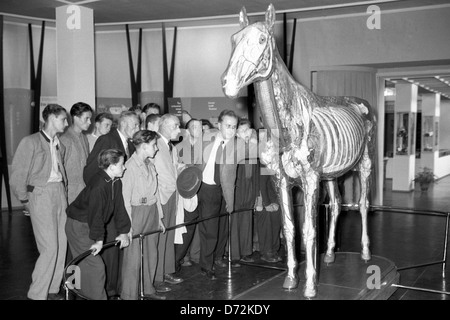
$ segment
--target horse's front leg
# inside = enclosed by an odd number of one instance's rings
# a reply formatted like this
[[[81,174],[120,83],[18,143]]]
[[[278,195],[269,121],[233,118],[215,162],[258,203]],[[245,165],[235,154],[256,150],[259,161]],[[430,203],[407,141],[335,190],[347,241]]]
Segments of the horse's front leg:
[[[288,289],[293,289],[297,287],[298,283],[297,268],[298,264],[295,253],[295,225],[293,215],[293,211],[291,189],[288,185],[288,181],[287,177],[283,176],[279,178],[279,198],[281,206],[283,221],[283,231],[285,238],[286,244],[288,273],[283,284],[283,288]]]
[[[329,194],[331,211],[331,220],[329,226],[329,231],[327,245],[327,249],[326,253],[324,257],[324,262],[328,264],[335,262],[335,251],[334,253],[335,246],[335,242],[336,226],[341,207],[341,197],[338,189],[336,180],[331,180],[325,181],[325,185]]]
[[[316,252],[317,248],[316,235],[316,229],[317,207],[319,188],[319,177],[318,173],[312,170],[308,170],[302,178],[302,182],[304,195],[304,199],[305,219],[303,227],[303,239],[306,251],[306,267],[305,272],[306,282],[304,290],[304,296],[308,298],[312,298],[316,296],[317,287],[316,266]]]

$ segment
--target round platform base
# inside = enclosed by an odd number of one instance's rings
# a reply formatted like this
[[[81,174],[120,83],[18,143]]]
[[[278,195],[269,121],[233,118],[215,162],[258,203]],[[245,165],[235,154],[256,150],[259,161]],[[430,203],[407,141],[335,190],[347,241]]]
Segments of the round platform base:
[[[371,260],[366,263],[360,257],[360,253],[338,252],[334,263],[328,265],[323,262],[323,255],[321,255],[318,264],[318,280],[317,295],[313,300],[386,300],[395,292],[396,288],[391,284],[398,284],[399,278],[399,274],[396,267],[393,262],[385,258],[373,255]],[[298,277],[299,275],[299,287],[293,290],[287,290],[282,288],[284,278],[286,273],[284,272],[260,284],[238,296],[236,299],[301,300],[307,299],[303,296],[303,289],[305,282],[305,261],[299,265]]]

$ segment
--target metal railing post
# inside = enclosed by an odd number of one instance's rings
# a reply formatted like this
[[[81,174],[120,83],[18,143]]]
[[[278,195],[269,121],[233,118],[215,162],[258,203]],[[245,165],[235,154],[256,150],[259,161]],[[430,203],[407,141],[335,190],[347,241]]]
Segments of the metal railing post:
[[[64,284],[65,298],[65,300],[69,300],[69,289],[66,281]]]
[[[140,265],[139,274],[140,294],[140,299],[143,300],[145,296],[144,291],[144,270],[143,272],[144,264],[144,259],[143,240],[144,236],[141,232],[141,234],[139,234],[139,238],[140,256]]]
[[[232,256],[231,247],[231,213],[229,213],[227,214],[228,226],[228,278],[231,278],[232,274],[232,261],[231,254]]]
[[[445,237],[443,253],[443,261],[442,270],[444,276],[445,274],[446,265],[447,257],[447,250],[449,238],[449,230],[450,216],[450,212],[448,212],[447,215],[446,220]]]

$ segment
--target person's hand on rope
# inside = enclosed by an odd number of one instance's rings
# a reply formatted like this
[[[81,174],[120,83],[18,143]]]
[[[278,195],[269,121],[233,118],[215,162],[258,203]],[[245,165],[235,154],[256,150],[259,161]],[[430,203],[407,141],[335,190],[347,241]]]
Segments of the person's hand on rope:
[[[165,231],[166,233],[166,228],[162,219],[160,221],[160,226],[159,224],[160,229],[164,235]]]
[[[129,238],[128,233],[124,234],[121,234],[117,237],[114,239],[119,242],[120,242],[120,249],[124,248],[129,246],[130,242]]]
[[[261,196],[257,196],[255,203],[255,209],[257,212],[261,212],[263,209],[262,198]]]
[[[98,241],[94,243],[90,248],[91,251],[92,249],[92,253],[91,254],[95,256],[102,250],[103,245],[103,241]]]
[[[132,242],[133,235],[133,231],[131,227],[130,230],[128,234],[129,242],[130,245]]]
[[[274,212],[278,210],[279,207],[277,203],[271,203],[270,205],[266,206],[266,211],[270,212]]]

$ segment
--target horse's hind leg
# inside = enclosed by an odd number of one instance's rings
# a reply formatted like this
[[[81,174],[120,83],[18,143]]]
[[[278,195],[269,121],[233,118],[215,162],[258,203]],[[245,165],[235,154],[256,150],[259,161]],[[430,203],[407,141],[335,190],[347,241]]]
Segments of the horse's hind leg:
[[[330,180],[325,181],[325,185],[330,198],[331,218],[329,225],[329,231],[327,245],[327,250],[324,257],[324,262],[328,264],[329,263],[333,263],[335,260],[335,255],[334,251],[335,245],[335,236],[337,220],[340,212],[341,204],[341,197],[338,189],[336,179]]]
[[[368,197],[368,193],[370,185],[370,178],[372,162],[369,156],[367,144],[366,146],[362,158],[359,164],[359,173],[361,188],[361,195],[359,203],[362,225],[362,232],[361,243],[362,247],[361,258],[366,261],[371,260],[371,254],[369,248],[369,240],[367,226],[367,217],[369,204]]]

